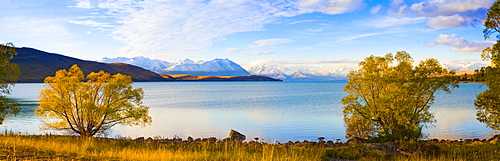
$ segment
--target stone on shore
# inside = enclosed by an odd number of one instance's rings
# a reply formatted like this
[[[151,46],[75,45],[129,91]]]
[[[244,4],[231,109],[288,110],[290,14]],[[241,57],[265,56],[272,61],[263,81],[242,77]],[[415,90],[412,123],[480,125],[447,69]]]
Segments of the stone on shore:
[[[243,141],[246,139],[246,136],[235,130],[231,129],[229,134],[229,138],[232,140]]]

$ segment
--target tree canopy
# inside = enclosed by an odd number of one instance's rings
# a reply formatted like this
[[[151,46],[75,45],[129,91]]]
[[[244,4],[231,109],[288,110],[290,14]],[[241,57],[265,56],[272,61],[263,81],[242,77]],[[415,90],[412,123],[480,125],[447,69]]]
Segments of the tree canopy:
[[[496,34],[497,41],[494,45],[483,50],[482,58],[486,60],[490,60],[492,67],[488,67],[484,75],[484,82],[488,89],[481,93],[477,95],[474,104],[477,110],[477,120],[486,124],[486,126],[495,130],[500,131],[500,83],[497,78],[500,78],[500,71],[499,67],[500,63],[500,20],[500,1],[496,1],[490,8],[487,14],[488,16],[484,23],[485,28],[484,33],[485,39],[490,37],[491,35]]]
[[[359,63],[360,69],[356,71],[352,71],[347,75],[348,81],[344,90],[349,94],[342,99],[344,119],[347,126],[346,137],[376,137],[384,139],[387,141],[417,139],[422,136],[421,130],[429,123],[434,122],[434,115],[428,110],[434,101],[434,95],[436,91],[441,90],[449,92],[451,88],[459,87],[453,78],[454,72],[449,72],[443,68],[436,59],[429,59],[422,61],[414,68],[412,56],[404,51],[399,51],[394,55],[388,54],[383,57],[369,56],[363,61]]]
[[[92,136],[98,134],[104,133],[112,127],[119,124],[132,126],[137,125],[144,126],[151,123],[151,117],[148,115],[149,107],[142,105],[142,101],[144,93],[141,88],[133,89],[131,77],[126,75],[118,74],[112,75],[103,71],[96,73],[92,72],[85,77],[81,69],[75,64],[68,70],[60,70],[52,77],[48,77],[44,80],[46,88],[41,91],[39,96],[40,102],[39,108],[35,110],[35,114],[42,116],[47,119],[45,127],[49,129],[64,130],[84,136]],[[50,119],[56,120],[54,121],[47,121]]]
[[[2,124],[7,114],[17,114],[20,110],[19,105],[16,101],[6,98],[6,95],[11,93],[11,88],[16,81],[20,73],[17,63],[11,63],[11,61],[17,53],[16,49],[12,43],[8,43],[4,44],[0,44],[0,124]]]
[[[500,64],[500,32],[500,1],[497,1],[493,3],[493,4],[489,9],[487,13],[487,18],[484,22],[484,26],[486,27],[483,31],[485,39],[489,38],[493,35],[496,34],[497,42],[491,47],[487,47],[487,48],[483,50],[483,52],[481,56],[484,60],[491,60],[493,66]]]

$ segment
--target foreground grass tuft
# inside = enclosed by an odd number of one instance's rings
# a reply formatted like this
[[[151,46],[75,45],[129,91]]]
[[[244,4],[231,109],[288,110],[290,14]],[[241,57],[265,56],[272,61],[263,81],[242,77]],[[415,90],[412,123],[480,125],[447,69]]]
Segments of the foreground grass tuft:
[[[392,143],[378,144],[363,143],[359,144],[336,144],[331,146],[314,142],[300,143],[292,145],[286,144],[279,145],[254,142],[247,143],[231,142],[222,142],[212,143],[208,141],[202,142],[164,142],[158,141],[146,142],[140,142],[124,139],[96,138],[90,137],[41,135],[25,135],[3,134],[0,138],[0,160],[279,160],[376,160],[492,160],[499,160],[500,144],[485,142],[452,142],[442,143],[421,141],[417,142],[405,142],[397,144]]]

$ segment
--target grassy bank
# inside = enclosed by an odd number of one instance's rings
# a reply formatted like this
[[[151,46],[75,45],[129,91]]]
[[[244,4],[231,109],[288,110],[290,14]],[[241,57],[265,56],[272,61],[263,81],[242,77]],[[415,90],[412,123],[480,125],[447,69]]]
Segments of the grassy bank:
[[[284,148],[268,144],[244,144],[235,142],[221,143],[211,143],[209,142],[168,144],[157,142],[147,142],[137,143],[134,141],[126,140],[95,138],[90,138],[71,136],[34,136],[12,135],[0,135],[0,159],[4,160],[29,159],[70,159],[93,160],[321,160],[325,153],[326,148],[320,147],[302,147]]]
[[[331,160],[338,159],[361,160],[499,160],[500,144],[479,141],[473,142],[449,142],[445,143],[429,142],[408,142],[396,144],[391,143],[381,144],[336,144],[332,147],[322,143],[304,143],[275,145],[255,142],[251,143],[228,142],[222,143],[198,142],[148,142],[136,142],[131,140],[99,138],[89,138],[73,136],[20,135],[6,134],[0,136],[0,160],[65,160],[69,159],[84,160]]]

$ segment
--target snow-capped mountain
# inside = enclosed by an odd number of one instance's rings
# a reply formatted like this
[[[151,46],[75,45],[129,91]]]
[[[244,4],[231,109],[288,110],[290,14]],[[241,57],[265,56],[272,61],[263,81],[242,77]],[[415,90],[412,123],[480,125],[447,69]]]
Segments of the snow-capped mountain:
[[[186,59],[158,73],[161,74],[185,74],[199,76],[239,76],[250,75],[250,73],[244,69],[238,64],[228,59],[223,59],[217,58],[210,61],[201,61],[195,62],[189,59]]]
[[[346,75],[352,70],[354,70],[358,68],[352,68],[344,66],[339,67],[335,68],[304,67],[296,67],[290,66],[290,67],[278,65],[268,65],[262,64],[256,66],[250,67],[249,72],[254,75],[263,75],[288,81],[327,81],[342,80],[346,80]]]
[[[198,76],[242,76],[249,75],[251,74],[236,63],[228,59],[222,59],[218,58],[208,61],[202,61],[194,62],[193,60],[187,59],[180,61],[176,63],[172,63],[156,59],[150,59],[142,56],[140,57],[128,58],[124,57],[110,58],[105,57],[99,62],[110,63],[122,63],[129,64],[141,67],[148,70],[161,74],[184,74]]]
[[[174,65],[173,63],[169,63],[169,62],[156,59],[152,59],[145,57],[139,56],[141,57],[137,57],[129,58],[123,57],[111,58],[105,57],[99,62],[110,63],[122,63],[134,65],[151,71],[156,72],[164,71],[166,69]]]

